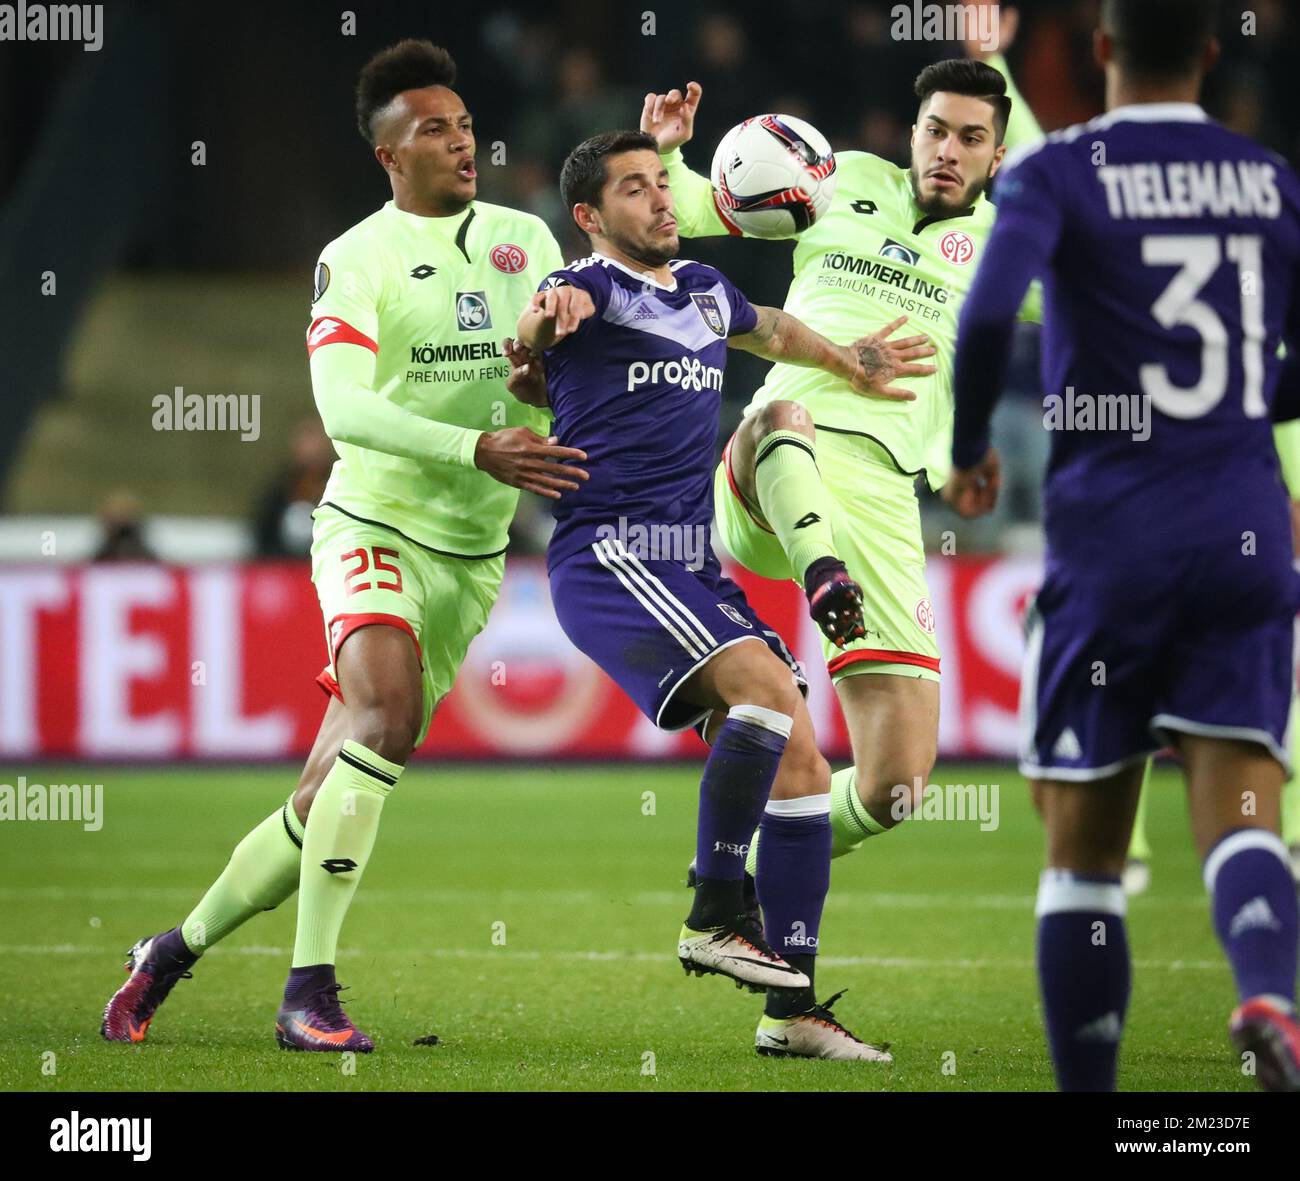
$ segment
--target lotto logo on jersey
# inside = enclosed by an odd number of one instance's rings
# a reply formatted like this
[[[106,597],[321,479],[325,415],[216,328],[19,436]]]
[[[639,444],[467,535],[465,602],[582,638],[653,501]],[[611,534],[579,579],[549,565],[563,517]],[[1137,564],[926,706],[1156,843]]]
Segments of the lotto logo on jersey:
[[[954,230],[944,234],[940,240],[939,247],[942,257],[951,264],[963,266],[970,262],[975,252],[974,242],[970,235],[962,231]]]
[[[526,252],[520,247],[513,244],[502,244],[493,248],[489,255],[490,262],[498,270],[507,274],[515,274],[521,272],[526,268],[528,260]]]
[[[722,387],[723,373],[722,368],[706,366],[697,358],[683,356],[680,360],[668,361],[657,361],[652,364],[644,362],[635,362],[629,365],[627,373],[627,392],[632,392],[639,386],[647,384],[679,385],[682,389],[702,391],[706,389],[720,391]]]
[[[484,291],[462,292],[457,294],[456,311],[459,330],[474,331],[493,327]]]

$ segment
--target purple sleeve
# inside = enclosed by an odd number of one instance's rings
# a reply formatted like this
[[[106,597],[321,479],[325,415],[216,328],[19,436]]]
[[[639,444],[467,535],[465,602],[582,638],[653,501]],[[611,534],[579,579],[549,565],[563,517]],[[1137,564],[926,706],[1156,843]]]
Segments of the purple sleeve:
[[[595,315],[581,322],[578,329],[556,347],[562,347],[567,341],[583,336],[589,329],[592,322],[603,314],[609,304],[611,281],[603,266],[589,266],[578,269],[565,268],[552,272],[539,285],[538,290],[543,291],[549,288],[563,286],[575,286],[587,291],[592,298],[595,308]]]
[[[997,216],[976,275],[960,315],[954,367],[954,422],[952,458],[956,468],[974,467],[989,449],[989,422],[1002,390],[1017,314],[1032,280],[1046,273],[1061,233],[1064,211],[1051,183],[1046,149],[1039,149],[1019,162],[997,181]],[[1065,153],[1056,153],[1059,162]]]
[[[753,331],[757,323],[757,312],[744,294],[725,277],[719,273],[731,308],[730,324],[728,336],[744,335]]]

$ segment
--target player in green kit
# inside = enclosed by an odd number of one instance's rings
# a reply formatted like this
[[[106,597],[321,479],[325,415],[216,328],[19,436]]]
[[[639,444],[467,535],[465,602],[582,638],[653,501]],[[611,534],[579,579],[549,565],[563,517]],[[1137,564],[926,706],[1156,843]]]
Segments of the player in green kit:
[[[716,524],[726,547],[743,565],[762,576],[799,581],[806,591],[848,727],[855,763],[832,779],[832,823],[836,856],[897,825],[918,801],[937,754],[939,652],[928,592],[915,479],[921,474],[935,490],[948,479],[952,416],[952,356],[960,308],[996,214],[984,194],[1008,147],[1038,139],[1042,133],[993,57],[992,63],[956,58],[927,67],[915,82],[918,109],[909,168],[864,152],[837,152],[837,191],[829,210],[797,238],[792,284],[783,307],[827,337],[843,343],[861,334],[861,325],[892,333],[905,317],[934,347],[910,354],[916,359],[933,352],[932,375],[880,372],[879,385],[899,377],[916,398],[912,403],[864,399],[833,377],[774,364],[724,453],[715,484]],[[685,90],[646,95],[640,127],[655,136],[667,167],[683,238],[739,232],[720,209],[709,180],[686,167],[680,149],[691,137],[702,88],[691,82]],[[1038,290],[1027,298],[1022,317],[1037,320]],[[1010,30],[1003,11],[1004,45]]]
[[[107,1040],[141,1042],[159,1004],[205,951],[260,911],[273,909],[299,889],[298,921],[291,969],[276,1024],[276,1041],[285,1049],[366,1052],[374,1045],[342,1012],[334,968],[340,928],[375,843],[382,808],[495,601],[503,572],[507,533],[521,487],[554,498],[587,476],[569,464],[586,456],[540,436],[548,419],[510,394],[528,379],[513,342],[499,337],[547,274],[563,265],[558,245],[538,217],[477,201],[473,124],[456,92],[452,57],[427,41],[404,41],[375,56],[362,70],[357,92],[358,125],[391,183],[393,199],[325,247],[317,267],[307,343],[315,401],[339,456],[315,516],[311,567],[324,618],[329,664],[318,680],[330,697],[320,729],[295,793],[240,842],[225,870],[181,925],[140,941],[128,954],[128,980],[106,1007],[102,1031]]]

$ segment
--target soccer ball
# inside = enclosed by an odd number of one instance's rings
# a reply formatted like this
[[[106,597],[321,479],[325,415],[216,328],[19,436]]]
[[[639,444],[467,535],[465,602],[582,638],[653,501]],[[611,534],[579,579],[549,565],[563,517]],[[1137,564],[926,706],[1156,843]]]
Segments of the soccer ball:
[[[711,174],[720,215],[744,234],[760,238],[784,238],[805,230],[828,210],[836,188],[835,158],[827,139],[808,122],[789,115],[767,114],[746,119],[723,136],[714,155]]]

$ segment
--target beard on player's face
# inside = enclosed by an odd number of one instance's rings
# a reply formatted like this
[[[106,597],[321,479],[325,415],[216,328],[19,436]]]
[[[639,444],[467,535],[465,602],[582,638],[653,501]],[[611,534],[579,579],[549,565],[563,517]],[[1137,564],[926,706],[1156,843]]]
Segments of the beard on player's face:
[[[991,177],[987,171],[981,178],[970,182],[961,190],[937,189],[923,190],[917,163],[914,160],[909,170],[909,179],[916,205],[926,215],[939,216],[964,210],[972,206],[989,185]]]
[[[661,235],[653,235],[653,231],[637,233],[614,227],[606,226],[604,237],[607,242],[627,257],[648,268],[656,269],[663,266],[676,257],[680,246],[680,239],[675,233],[667,240]]]

